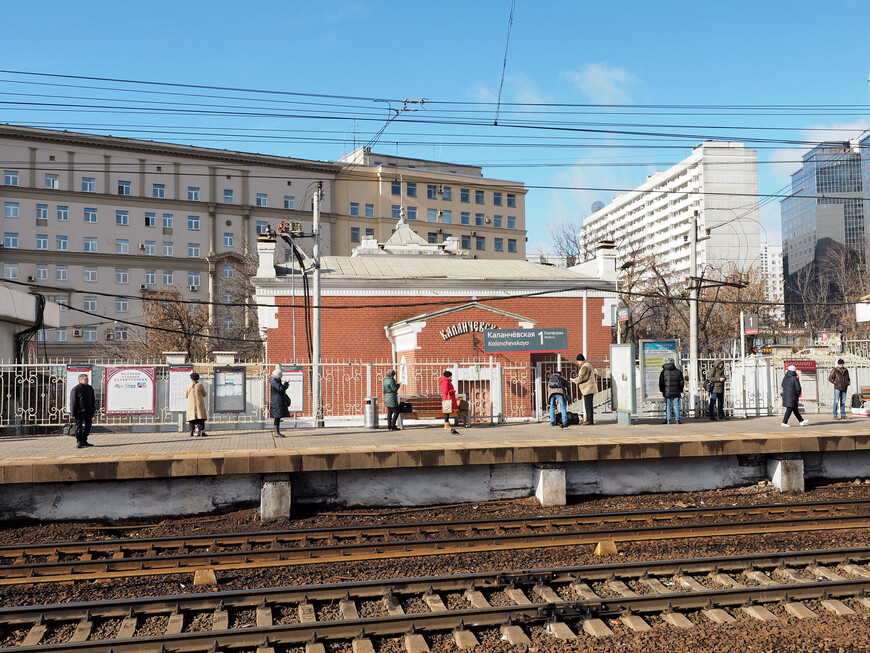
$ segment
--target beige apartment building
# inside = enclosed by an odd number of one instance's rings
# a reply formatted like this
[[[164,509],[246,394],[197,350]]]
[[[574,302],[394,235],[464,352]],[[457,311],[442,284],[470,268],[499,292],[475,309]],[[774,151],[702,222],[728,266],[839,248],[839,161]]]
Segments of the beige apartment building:
[[[432,244],[442,243],[452,236],[459,239],[460,248],[473,258],[502,258],[524,260],[526,239],[525,220],[525,187],[519,182],[484,178],[481,167],[378,154],[362,146],[340,160],[344,166],[333,182],[332,203],[335,211],[343,216],[344,225],[333,230],[333,251],[338,255],[347,255],[367,237],[384,243],[389,237],[401,215],[416,233]]]
[[[338,162],[324,162],[86,134],[0,125],[0,197],[3,237],[0,258],[3,279],[35,288],[61,306],[60,326],[40,332],[39,356],[80,358],[100,354],[101,344],[126,340],[141,320],[142,300],[155,292],[174,287],[191,300],[208,301],[210,325],[214,334],[233,333],[233,318],[224,305],[247,300],[236,295],[245,260],[256,252],[256,234],[285,220],[301,223],[306,234],[311,232],[313,196],[318,182],[323,182],[322,215],[322,254],[349,255],[366,235],[386,241],[401,214],[422,237],[434,242],[458,236],[465,254],[482,258],[525,258],[524,186],[520,183],[486,179],[478,167],[376,155],[362,148]]]

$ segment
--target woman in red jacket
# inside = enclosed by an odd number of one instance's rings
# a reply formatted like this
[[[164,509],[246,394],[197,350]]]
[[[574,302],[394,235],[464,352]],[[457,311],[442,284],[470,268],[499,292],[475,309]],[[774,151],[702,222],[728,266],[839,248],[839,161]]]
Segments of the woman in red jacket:
[[[440,379],[442,402],[442,408],[444,411],[444,429],[449,430],[455,435],[459,434],[455,429],[451,428],[449,421],[450,414],[458,410],[458,405],[455,390],[451,380],[452,374],[450,371],[445,371]]]

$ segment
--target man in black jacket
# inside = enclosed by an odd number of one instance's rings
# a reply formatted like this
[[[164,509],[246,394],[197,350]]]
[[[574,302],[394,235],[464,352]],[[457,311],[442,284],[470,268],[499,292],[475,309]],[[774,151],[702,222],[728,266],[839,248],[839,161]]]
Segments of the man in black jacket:
[[[93,445],[87,441],[92,424],[92,420],[96,410],[96,403],[94,390],[89,384],[89,380],[87,374],[80,374],[78,378],[79,382],[72,390],[70,394],[70,413],[76,421],[76,430],[77,448],[91,447]]]
[[[673,359],[669,358],[664,365],[659,380],[659,387],[666,402],[666,418],[663,422],[663,424],[673,423],[682,424],[680,417],[680,398],[683,392],[684,384],[684,379],[682,371],[677,369]],[[674,414],[674,421],[671,423],[671,415]]]

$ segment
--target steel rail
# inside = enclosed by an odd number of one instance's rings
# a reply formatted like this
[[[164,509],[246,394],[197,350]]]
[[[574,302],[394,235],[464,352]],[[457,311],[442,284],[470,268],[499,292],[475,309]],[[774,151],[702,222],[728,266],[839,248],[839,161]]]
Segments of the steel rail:
[[[632,597],[590,599],[409,614],[342,620],[262,626],[127,638],[16,647],[16,651],[50,653],[72,652],[81,653],[140,653],[144,650],[170,650],[181,653],[292,645],[323,640],[350,640],[360,637],[384,637],[423,632],[430,633],[448,630],[494,627],[510,623],[529,625],[560,619],[580,620],[624,615],[628,612],[645,614],[717,607],[728,607],[758,603],[815,599],[833,596],[857,596],[870,588],[870,579],[854,579],[759,587],[660,594]]]
[[[828,512],[865,509],[870,513],[870,499],[761,504],[716,507],[699,507],[657,510],[584,513],[566,515],[513,517],[495,519],[406,523],[390,525],[372,525],[212,534],[44,543],[33,543],[0,546],[0,560],[16,560],[24,556],[46,556],[66,554],[89,555],[111,554],[121,550],[130,553],[173,549],[224,546],[269,546],[284,542],[298,542],[306,545],[320,540],[331,541],[408,535],[469,533],[476,531],[497,531],[575,527],[581,524],[592,524],[676,520],[709,517],[718,519],[744,515],[773,515],[789,513]]]
[[[0,586],[6,585],[164,575],[187,574],[206,569],[234,570],[355,561],[388,558],[400,558],[592,544],[605,540],[620,542],[738,535],[866,528],[870,527],[870,515],[854,516],[810,517],[795,519],[729,522],[714,524],[700,524],[517,534],[513,535],[491,535],[475,538],[451,538],[373,543],[351,543],[332,546],[319,546],[262,550],[205,552],[171,556],[159,555],[131,558],[85,559],[62,562],[22,563],[0,568]]]
[[[94,618],[119,618],[133,613],[141,615],[168,613],[175,611],[210,611],[222,606],[235,609],[253,608],[263,604],[299,603],[305,601],[335,602],[346,598],[362,600],[378,599],[390,594],[422,594],[429,591],[454,592],[470,589],[491,590],[511,585],[531,585],[543,582],[552,583],[595,582],[613,579],[628,579],[717,572],[733,573],[749,569],[771,569],[809,565],[866,564],[870,563],[870,547],[846,548],[620,563],[492,572],[480,572],[423,577],[415,577],[273,588],[131,598],[71,603],[0,608],[0,624],[19,624],[34,623],[40,616],[53,620],[75,620],[88,613]]]

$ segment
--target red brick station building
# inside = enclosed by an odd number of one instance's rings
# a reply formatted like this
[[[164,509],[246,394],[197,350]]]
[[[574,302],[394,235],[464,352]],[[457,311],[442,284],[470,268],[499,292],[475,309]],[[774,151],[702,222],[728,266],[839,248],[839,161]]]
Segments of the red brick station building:
[[[540,361],[553,361],[559,355],[572,361],[582,351],[590,361],[606,361],[609,357],[615,303],[615,253],[612,244],[601,244],[594,260],[569,269],[518,260],[477,259],[458,247],[458,239],[452,237],[442,244],[429,244],[401,220],[385,244],[366,238],[350,257],[324,256],[321,260],[321,361],[368,362],[393,366],[400,370],[428,364],[498,363],[505,366],[533,368]],[[306,341],[305,291],[299,269],[288,257],[289,248],[282,240],[262,235],[258,243],[259,266],[254,282],[260,329],[265,335],[268,361],[281,364],[309,364]],[[567,351],[558,352],[489,354],[484,351],[484,329],[539,329],[543,328],[567,328]],[[432,392],[431,382],[426,388],[407,387],[401,391],[412,395]],[[375,392],[380,395],[380,377]]]

